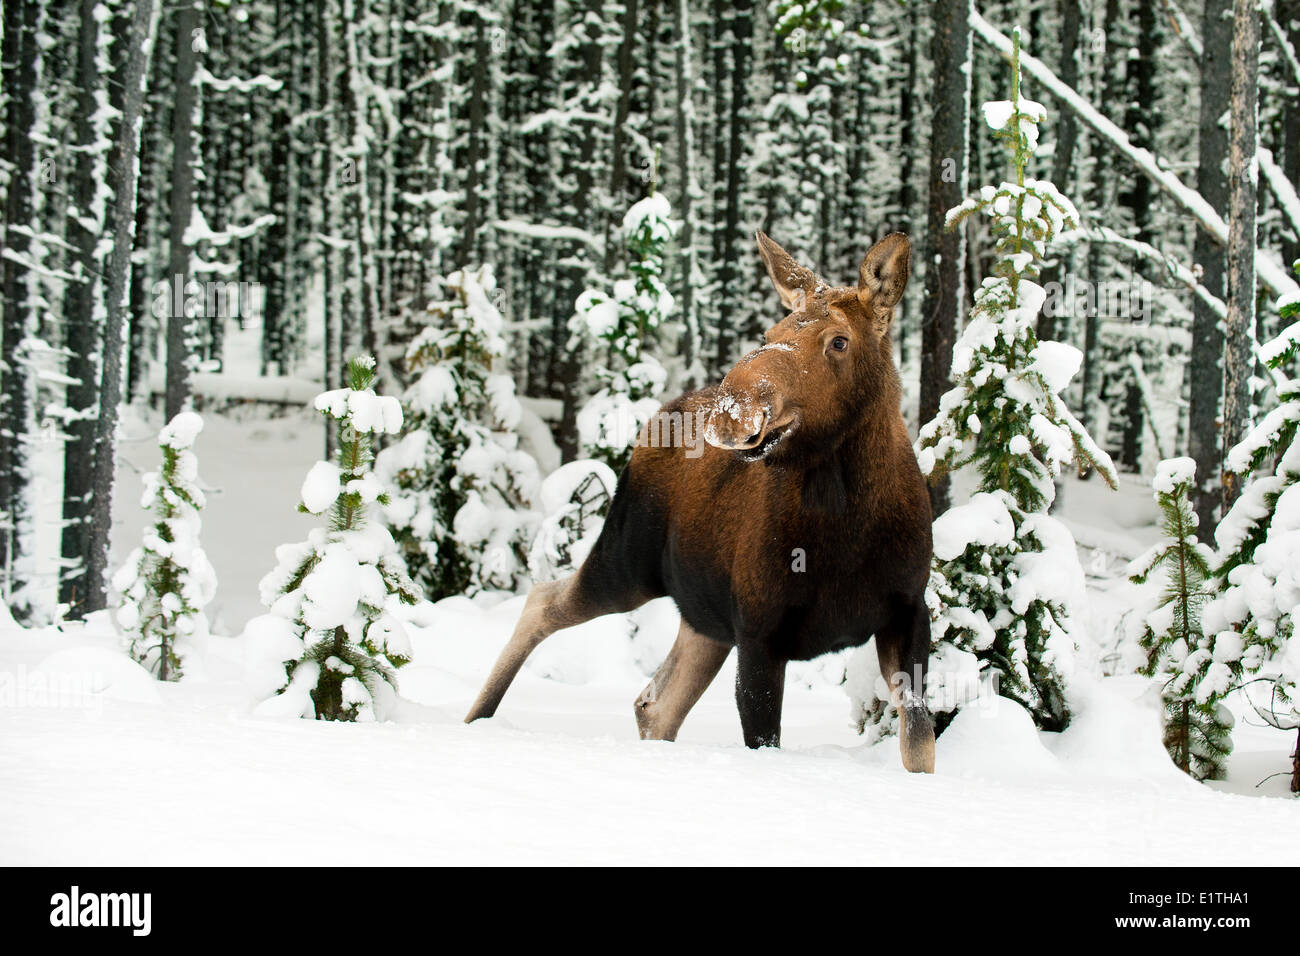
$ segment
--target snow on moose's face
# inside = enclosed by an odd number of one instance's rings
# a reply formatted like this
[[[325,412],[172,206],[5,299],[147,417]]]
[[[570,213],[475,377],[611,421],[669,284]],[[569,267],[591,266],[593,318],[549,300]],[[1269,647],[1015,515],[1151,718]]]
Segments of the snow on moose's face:
[[[832,442],[861,408],[863,365],[875,350],[866,323],[855,322],[856,292],[850,290],[828,290],[813,297],[767,332],[765,344],[743,356],[719,386],[715,407],[705,430],[705,440],[717,447],[737,451],[746,462],[790,454],[796,432],[817,443]]]

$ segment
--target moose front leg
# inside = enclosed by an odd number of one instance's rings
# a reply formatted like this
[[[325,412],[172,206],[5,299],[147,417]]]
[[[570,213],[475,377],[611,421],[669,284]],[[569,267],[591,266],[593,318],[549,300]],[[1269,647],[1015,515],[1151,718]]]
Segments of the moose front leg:
[[[738,643],[736,696],[745,746],[752,748],[768,746],[779,748],[786,661],[773,656],[761,643]]]

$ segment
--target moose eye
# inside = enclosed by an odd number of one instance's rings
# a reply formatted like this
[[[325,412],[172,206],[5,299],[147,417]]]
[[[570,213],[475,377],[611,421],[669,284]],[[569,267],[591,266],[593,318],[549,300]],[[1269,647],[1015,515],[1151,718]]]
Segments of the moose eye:
[[[848,347],[848,339],[843,336],[836,336],[831,342],[831,348],[836,351],[841,352],[845,351]]]

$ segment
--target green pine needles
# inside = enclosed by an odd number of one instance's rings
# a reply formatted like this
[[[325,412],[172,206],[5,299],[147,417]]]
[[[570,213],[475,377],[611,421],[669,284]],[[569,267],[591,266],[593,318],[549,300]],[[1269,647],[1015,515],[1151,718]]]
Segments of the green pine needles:
[[[364,355],[349,362],[346,387],[326,392],[316,398],[315,407],[338,424],[339,440],[336,462],[318,462],[309,472],[302,488],[301,512],[326,516],[326,526],[313,531],[306,542],[277,548],[278,567],[261,581],[262,602],[285,623],[296,652],[286,663],[287,683],[280,691],[285,711],[326,720],[373,720],[380,716],[392,697],[395,671],[409,660],[411,651],[402,619],[402,606],[417,604],[421,596],[407,576],[390,533],[380,524],[369,522],[371,509],[388,501],[386,491],[371,471],[373,435],[398,433],[402,424],[401,407],[395,398],[375,395],[374,359]]]
[[[1205,628],[1214,636],[1215,656],[1230,665],[1240,678],[1251,678],[1269,687],[1269,701],[1250,703],[1277,726],[1293,730],[1300,722],[1300,640],[1296,636],[1296,613],[1300,605],[1300,444],[1295,440],[1300,426],[1300,383],[1288,376],[1300,357],[1300,295],[1291,295],[1277,302],[1282,318],[1291,322],[1281,334],[1259,349],[1279,401],[1227,455],[1227,469],[1244,482],[1242,492],[1214,531],[1219,561],[1213,572],[1218,592],[1205,608]],[[1300,788],[1300,763],[1293,776],[1293,786]]]
[[[1064,343],[1038,341],[1035,329],[1047,295],[1036,282],[1052,239],[1079,222],[1074,205],[1051,184],[1027,176],[1046,108],[1021,96],[1018,33],[1012,57],[1012,99],[984,104],[984,117],[1011,154],[1013,180],[986,187],[947,215],[949,229],[977,213],[989,216],[998,251],[993,271],[977,291],[973,311],[955,347],[951,373],[955,386],[941,398],[938,415],[921,429],[917,449],[921,470],[931,477],[970,466],[979,473],[978,492],[969,503],[940,516],[934,526],[935,558],[929,595],[937,653],[945,646],[976,655],[987,683],[996,683],[996,691],[1025,705],[1041,728],[1061,730],[1070,720],[1064,689],[1076,644],[1073,621],[1083,599],[1083,576],[1070,532],[1046,513],[1055,495],[1054,480],[1066,464],[1091,466],[1114,488],[1114,467],[1059,397],[1081,364],[1080,351]],[[961,704],[959,699],[934,704],[941,711]]]
[[[1232,667],[1215,657],[1215,640],[1202,628],[1202,610],[1209,596],[1213,552],[1196,538],[1197,518],[1188,497],[1195,480],[1195,462],[1188,457],[1161,461],[1153,483],[1165,540],[1132,565],[1131,581],[1145,584],[1153,574],[1162,573],[1165,585],[1153,610],[1146,615],[1139,641],[1147,659],[1140,672],[1160,679],[1163,705],[1164,746],[1177,767],[1197,779],[1222,779],[1231,748],[1232,715],[1222,701],[1234,683]]]
[[[158,435],[163,460],[161,470],[145,475],[142,506],[153,513],[156,522],[146,530],[141,545],[133,550],[111,583],[122,597],[115,618],[125,638],[130,656],[161,680],[178,680],[182,675],[182,658],[178,645],[188,639],[207,635],[208,625],[204,610],[216,591],[216,575],[199,542],[200,516],[206,500],[199,486],[197,460],[191,448],[204,423],[194,412],[181,412]]]

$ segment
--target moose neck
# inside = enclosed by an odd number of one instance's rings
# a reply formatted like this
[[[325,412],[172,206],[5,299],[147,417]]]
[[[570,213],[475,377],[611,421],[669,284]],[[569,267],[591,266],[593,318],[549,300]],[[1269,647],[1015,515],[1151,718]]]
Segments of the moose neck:
[[[899,396],[892,391],[866,403],[838,443],[827,453],[809,459],[796,469],[795,479],[799,482],[802,503],[807,510],[834,515],[843,513],[873,494],[872,490],[896,468],[896,453],[900,438],[906,444],[906,432],[898,408]]]

